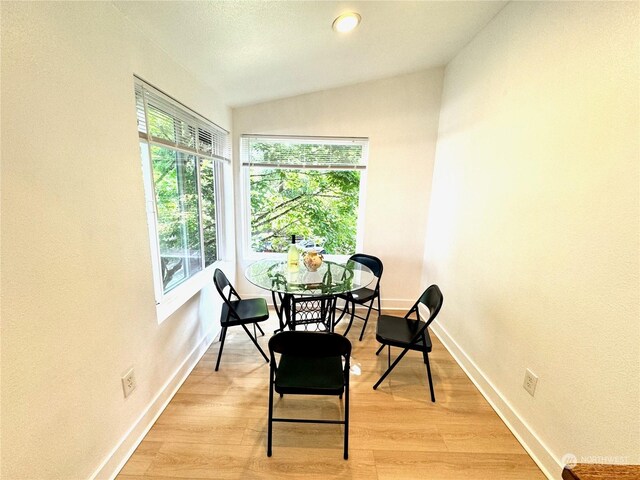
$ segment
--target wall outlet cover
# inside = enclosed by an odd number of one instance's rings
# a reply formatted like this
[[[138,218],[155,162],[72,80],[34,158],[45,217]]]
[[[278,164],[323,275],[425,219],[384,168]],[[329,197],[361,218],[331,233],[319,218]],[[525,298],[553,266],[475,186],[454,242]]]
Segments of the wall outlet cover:
[[[136,382],[133,367],[122,377],[122,384],[124,396],[126,398],[135,390],[136,386]]]
[[[525,377],[523,385],[524,389],[533,397],[534,396],[538,378],[530,369],[527,369],[525,373]]]

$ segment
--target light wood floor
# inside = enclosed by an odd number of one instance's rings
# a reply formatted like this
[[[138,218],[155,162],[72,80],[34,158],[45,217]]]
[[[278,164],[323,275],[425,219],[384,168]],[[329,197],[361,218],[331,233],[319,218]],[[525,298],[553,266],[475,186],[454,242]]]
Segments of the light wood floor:
[[[219,372],[213,372],[220,343],[215,340],[118,476],[118,480],[138,480],[154,478],[207,479],[402,479],[545,479],[542,473],[435,336],[433,352],[430,356],[436,396],[436,404],[430,401],[425,367],[420,352],[409,352],[376,392],[372,387],[386,367],[386,350],[376,358],[375,317],[369,323],[364,340],[358,343],[359,324],[355,324],[349,336],[353,344],[353,363],[361,363],[362,375],[351,377],[351,412],[349,460],[342,459],[342,429],[341,425],[274,424],[273,457],[266,457],[266,442],[269,368],[240,327],[229,329]],[[313,418],[339,418],[342,414],[342,404],[337,398],[325,397],[286,396],[280,400],[276,394],[276,415]],[[262,325],[267,334],[259,342],[267,352],[267,339],[278,323],[273,317]]]

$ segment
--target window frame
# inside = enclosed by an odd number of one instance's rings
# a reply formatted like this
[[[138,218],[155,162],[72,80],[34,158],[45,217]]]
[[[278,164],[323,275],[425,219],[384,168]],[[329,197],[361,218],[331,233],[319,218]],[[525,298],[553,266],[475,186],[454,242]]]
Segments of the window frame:
[[[142,86],[143,110],[145,124],[144,129],[148,129],[147,102],[144,90],[152,91],[155,96],[161,95],[164,101],[171,102],[174,109],[205,124],[210,128],[217,130],[223,140],[223,156],[202,154],[161,142],[154,142],[153,137],[149,132],[143,133],[139,124],[138,131],[139,156],[141,160],[152,269],[154,288],[154,295],[158,322],[161,323],[210,282],[211,272],[223,262],[226,255],[226,245],[223,225],[225,224],[223,203],[224,179],[223,164],[230,164],[230,133],[155,87],[134,75],[135,91]],[[201,259],[200,268],[165,293],[164,288],[161,263],[162,253],[160,246],[157,199],[157,194],[154,176],[152,150],[153,145],[194,157],[197,195],[199,247]],[[203,227],[203,201],[201,165],[203,160],[212,160],[215,214],[216,259],[210,264],[206,266],[205,235]],[[138,103],[138,95],[136,91],[136,110],[140,121],[140,107]],[[196,135],[200,135],[196,127]]]
[[[363,251],[365,216],[365,207],[367,180],[369,145],[369,137],[314,136],[250,134],[243,134],[239,136],[240,167],[240,185],[242,237],[241,244],[243,261],[253,261],[276,256],[286,256],[286,252],[259,252],[252,249],[251,242],[251,207],[250,196],[251,192],[250,175],[250,167],[248,163],[246,149],[243,144],[243,140],[249,138],[263,138],[267,140],[291,140],[299,142],[307,140],[311,143],[315,141],[321,141],[328,144],[334,139],[338,144],[347,141],[356,141],[363,144],[362,161],[357,168],[360,172],[360,182],[359,186],[355,252]],[[291,169],[328,171],[332,170],[357,169],[353,167],[341,167],[323,168],[303,167],[292,165]],[[345,261],[351,254],[323,254],[327,260],[336,261]]]

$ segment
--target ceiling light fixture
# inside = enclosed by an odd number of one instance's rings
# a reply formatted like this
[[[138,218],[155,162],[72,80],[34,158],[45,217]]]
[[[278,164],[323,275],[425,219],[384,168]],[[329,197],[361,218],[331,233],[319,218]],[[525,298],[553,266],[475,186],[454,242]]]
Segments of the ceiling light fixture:
[[[361,20],[361,16],[357,13],[353,12],[349,12],[341,15],[336,18],[333,23],[332,27],[336,32],[341,33],[345,33],[351,31],[357,27]]]

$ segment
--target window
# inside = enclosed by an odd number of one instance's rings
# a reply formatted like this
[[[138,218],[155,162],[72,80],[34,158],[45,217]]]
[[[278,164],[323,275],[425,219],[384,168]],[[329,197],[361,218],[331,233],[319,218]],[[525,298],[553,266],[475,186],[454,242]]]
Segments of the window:
[[[156,298],[159,303],[170,292],[219,259],[219,189],[221,174],[221,163],[229,159],[227,132],[136,77],[135,88],[139,138],[145,185],[156,289]]]
[[[366,163],[368,140],[363,138],[289,137],[275,136],[243,135],[241,139],[242,167],[244,171],[248,246],[249,250],[255,252],[285,252],[293,234],[305,240],[308,246],[313,242],[322,244],[327,254],[349,255],[355,253],[356,249],[362,188]]]

